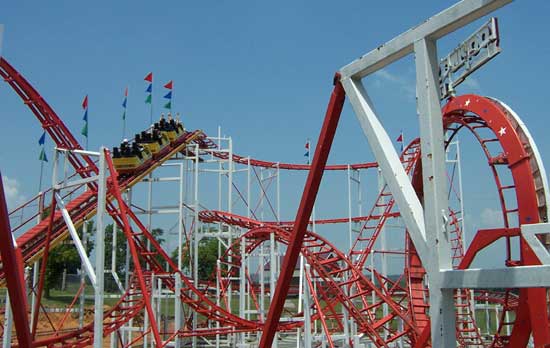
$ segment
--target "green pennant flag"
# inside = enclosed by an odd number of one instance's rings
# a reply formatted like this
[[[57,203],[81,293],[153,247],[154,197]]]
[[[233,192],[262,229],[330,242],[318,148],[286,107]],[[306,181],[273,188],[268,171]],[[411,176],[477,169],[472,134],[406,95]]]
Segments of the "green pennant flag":
[[[42,148],[39,156],[39,160],[41,161],[48,162],[44,148]]]
[[[86,122],[83,127],[81,131],[81,134],[86,137],[88,137],[88,122]]]
[[[151,104],[152,102],[152,96],[153,95],[149,94],[146,99],[145,102],[147,104]]]
[[[164,105],[164,108],[172,110],[171,109],[171,102],[170,101],[168,102]]]
[[[126,109],[123,113],[122,118],[124,121],[126,118]]]

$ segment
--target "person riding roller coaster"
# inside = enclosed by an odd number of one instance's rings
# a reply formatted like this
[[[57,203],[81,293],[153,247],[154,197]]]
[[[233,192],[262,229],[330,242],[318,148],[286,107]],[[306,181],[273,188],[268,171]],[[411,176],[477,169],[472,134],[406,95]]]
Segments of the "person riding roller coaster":
[[[113,161],[116,169],[122,174],[129,174],[141,167],[148,161],[163,151],[164,148],[175,142],[178,138],[184,134],[184,128],[179,119],[179,114],[177,114],[177,120],[172,119],[172,114],[168,113],[168,119],[166,119],[162,113],[159,121],[155,123],[148,129],[136,134],[131,144],[126,138],[121,142],[120,147],[113,147]]]

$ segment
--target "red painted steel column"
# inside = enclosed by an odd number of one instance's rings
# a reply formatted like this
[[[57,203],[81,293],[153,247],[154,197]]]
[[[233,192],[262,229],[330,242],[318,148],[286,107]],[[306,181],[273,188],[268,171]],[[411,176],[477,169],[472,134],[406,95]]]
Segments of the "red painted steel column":
[[[291,235],[274,295],[267,317],[260,343],[260,347],[265,348],[271,347],[274,338],[295,267],[299,255],[306,230],[313,208],[323,174],[341,113],[345,99],[345,92],[340,82],[340,76],[337,72],[334,79],[334,88],[329,103],[315,152],[312,165],[309,172]]]
[[[28,348],[32,348],[32,342],[27,314],[27,299],[24,280],[22,259],[17,257],[17,251],[14,246],[9,220],[9,218],[1,174],[0,175],[0,253],[4,266],[7,285],[16,331],[19,347]]]

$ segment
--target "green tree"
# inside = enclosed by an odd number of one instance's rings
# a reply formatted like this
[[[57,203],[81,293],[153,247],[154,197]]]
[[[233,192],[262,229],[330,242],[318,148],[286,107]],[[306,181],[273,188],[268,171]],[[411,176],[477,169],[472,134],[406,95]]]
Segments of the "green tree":
[[[210,237],[200,239],[198,247],[198,255],[199,259],[198,266],[198,276],[200,280],[208,280],[212,275],[216,267],[218,256],[218,238]],[[188,250],[183,254],[182,263],[183,270],[190,272],[190,254]],[[174,249],[171,256],[175,263],[176,261],[177,263],[178,249]],[[223,255],[226,249],[222,244],[221,247],[221,254]],[[185,251],[187,248],[185,244],[182,247]]]
[[[51,297],[51,289],[57,288],[61,290],[62,277],[64,270],[72,274],[76,273],[81,267],[81,260],[75,247],[70,237],[62,243],[51,249],[49,253],[44,282],[44,295],[47,299]],[[93,249],[93,241],[92,237],[95,231],[94,222],[92,221],[87,221],[88,233],[88,238],[87,248],[88,255]],[[82,239],[82,226],[77,229],[78,236]]]
[[[115,270],[121,281],[123,281],[126,275],[126,261],[127,239],[125,234],[121,228],[117,228],[117,237],[115,263]],[[114,225],[110,224],[106,227],[105,234],[105,259],[106,269],[111,269],[111,265],[114,245],[112,242]],[[165,232],[160,228],[153,228],[151,233],[155,240],[160,244],[164,243],[163,233]],[[111,291],[116,291],[117,287],[115,282],[105,282],[106,290]],[[158,254],[155,259],[164,267],[164,259]],[[146,237],[142,237],[141,241],[143,245],[147,245]],[[130,258],[130,270],[134,269]],[[142,261],[142,267],[146,266]]]

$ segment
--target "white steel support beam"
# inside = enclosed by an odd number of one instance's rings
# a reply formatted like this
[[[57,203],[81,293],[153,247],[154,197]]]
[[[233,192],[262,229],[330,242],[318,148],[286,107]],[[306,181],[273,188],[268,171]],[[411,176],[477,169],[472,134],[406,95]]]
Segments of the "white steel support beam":
[[[414,43],[414,48],[416,59],[416,78],[417,108],[419,115],[420,126],[422,167],[424,198],[424,215],[426,230],[426,242],[432,256],[422,259],[424,266],[428,271],[430,295],[430,317],[432,337],[432,346],[437,347],[456,347],[453,291],[449,289],[442,289],[439,274],[441,269],[452,269],[450,240],[447,229],[448,213],[447,180],[445,174],[445,154],[443,126],[439,94],[438,65],[436,41],[423,38]]]
[[[184,181],[185,183],[184,173],[185,169],[183,163],[179,163],[179,190],[178,213],[178,244],[177,248],[178,252],[177,263],[179,271],[183,269],[182,251],[183,253],[183,238],[184,200],[185,196],[184,191]],[[175,319],[174,327],[175,331],[179,331],[182,326],[182,307],[181,294],[182,282],[181,273],[176,271],[175,278],[175,306],[174,321]],[[181,338],[176,334],[174,348],[181,348]]]
[[[106,208],[106,176],[105,149],[101,146],[100,151],[99,164],[97,210],[96,219],[95,250],[96,274],[94,326],[94,348],[101,348],[103,344],[103,315],[104,293],[104,272],[105,252],[104,237],[105,233],[104,228],[104,220]]]
[[[6,290],[5,303],[5,308],[4,329],[4,333],[2,339],[2,348],[8,348],[12,346],[12,342],[13,318],[9,296],[9,294]]]
[[[81,186],[97,180],[97,176],[91,176],[91,177],[80,179],[76,179],[72,181],[64,181],[60,184],[56,184],[53,188],[56,190],[60,190],[70,188],[76,186]]]
[[[385,180],[392,193],[407,227],[412,239],[421,258],[424,259],[429,255],[426,243],[424,217],[422,206],[404,169],[397,153],[394,148],[391,140],[379,120],[368,95],[361,81],[352,79],[346,79],[341,81],[344,88],[359,121],[381,170]]]
[[[445,289],[467,288],[476,289],[499,288],[522,288],[545,287],[550,287],[550,265],[538,265],[536,266],[525,266],[495,269],[478,269],[456,270],[445,270],[440,272],[441,282],[441,287]]]
[[[61,196],[56,191],[55,195],[57,203],[60,207],[61,212],[64,220],[66,224],[70,235],[76,248],[80,258],[85,271],[89,278],[92,286],[96,287],[97,284],[96,279],[96,275],[93,268],[92,264],[88,256],[85,248],[77,232],[69,213]],[[99,273],[103,270],[98,270]]]
[[[348,78],[361,78],[383,68],[395,61],[413,52],[413,46],[414,42],[426,38],[436,40],[462,27],[511,2],[513,0],[464,0],[432,17],[423,23],[398,36],[381,46],[380,46],[342,68],[340,70],[343,79]]]

